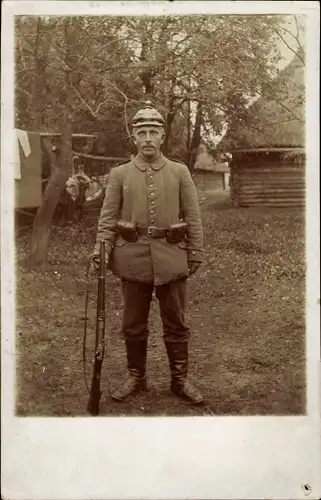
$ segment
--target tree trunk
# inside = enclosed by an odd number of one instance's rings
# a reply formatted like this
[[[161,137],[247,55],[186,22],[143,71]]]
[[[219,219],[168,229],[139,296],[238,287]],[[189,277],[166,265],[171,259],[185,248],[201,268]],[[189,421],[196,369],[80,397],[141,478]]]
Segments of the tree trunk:
[[[51,225],[53,216],[66,182],[68,175],[60,168],[56,168],[53,173],[49,181],[45,191],[43,201],[37,212],[33,227],[31,242],[30,257],[30,265],[36,265],[46,262],[51,233]]]
[[[168,153],[168,148],[173,122],[175,117],[176,111],[174,107],[173,95],[171,95],[169,101],[169,107],[168,112],[166,117],[165,132],[165,137],[162,149],[163,149],[163,152],[166,156]]]
[[[67,171],[57,164],[54,153],[51,150],[50,140],[44,139],[43,144],[46,149],[51,161],[53,172],[45,190],[42,202],[37,211],[33,226],[31,241],[30,255],[29,262],[31,266],[46,262],[47,258],[47,251],[49,246],[51,233],[51,224],[53,216],[68,177],[68,171]]]
[[[191,136],[191,102],[188,98],[187,103],[187,131],[186,144],[185,161],[188,166],[189,164],[190,160],[190,156]]]
[[[71,46],[72,42],[70,31],[70,25],[73,20],[67,19],[64,26],[65,44],[66,49],[65,54],[65,60],[66,66],[64,78],[64,87],[61,94],[62,120],[61,148],[59,165],[48,141],[45,139],[43,143],[50,157],[51,162],[53,166],[53,173],[46,187],[41,205],[38,209],[34,222],[31,240],[29,263],[32,266],[46,262],[51,234],[51,228],[53,216],[69,175],[72,168],[72,111],[70,107],[70,72],[68,68],[72,66]]]
[[[31,111],[33,130],[40,131],[43,124],[43,114],[45,106],[45,98],[44,100],[46,84],[46,69],[48,62],[48,55],[52,37],[52,32],[44,27],[40,17],[37,18],[36,30],[33,54],[35,68],[33,80],[31,85],[30,94],[31,98],[30,105],[30,113]]]
[[[143,33],[141,41],[141,49],[140,60],[143,66],[144,66],[141,72],[140,71],[140,76],[143,86],[146,99],[151,100],[154,92],[153,73],[152,67],[149,64],[149,53],[150,49],[149,45],[148,34],[147,33]]]
[[[191,103],[189,99],[187,102],[187,129],[186,148],[188,152],[190,148],[191,138]]]
[[[193,134],[191,140],[189,152],[188,165],[190,172],[193,172],[196,160],[197,155],[197,151],[200,145],[201,139],[202,112],[202,107],[201,103],[198,103],[197,106],[195,124]]]
[[[171,133],[172,126],[176,112],[174,111],[169,111],[167,115],[166,120],[165,137],[162,149],[163,149],[163,152],[166,156],[168,153],[168,149],[169,141]]]

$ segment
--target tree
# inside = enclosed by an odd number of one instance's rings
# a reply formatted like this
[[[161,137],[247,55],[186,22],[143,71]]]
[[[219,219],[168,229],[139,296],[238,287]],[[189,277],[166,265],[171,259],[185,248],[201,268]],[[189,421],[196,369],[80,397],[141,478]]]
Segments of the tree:
[[[62,119],[60,162],[57,162],[48,142],[44,141],[47,152],[51,159],[53,167],[53,173],[46,187],[41,205],[37,211],[33,226],[31,241],[30,258],[30,264],[33,265],[44,262],[47,257],[47,252],[50,239],[52,218],[70,172],[72,163],[72,137],[73,127],[71,107],[71,74],[69,68],[73,66],[75,62],[75,57],[72,51],[75,30],[73,26],[74,20],[73,18],[64,19],[63,26],[64,66],[64,85],[61,90],[60,101],[63,110]]]
[[[35,223],[31,256],[33,261],[42,261],[45,257],[49,239],[52,214],[72,162],[71,132],[97,133],[97,141],[91,145],[92,150],[108,156],[121,156],[133,152],[130,137],[130,119],[144,100],[151,99],[164,115],[166,120],[164,152],[171,156],[178,156],[187,162],[192,172],[195,162],[195,154],[202,140],[211,145],[214,137],[238,119],[258,95],[269,92],[269,84],[275,75],[280,57],[279,42],[286,32],[286,19],[278,16],[196,16],[129,17],[95,17],[51,18],[19,17],[16,23],[16,124],[21,128],[62,133],[60,158],[53,167],[53,177],[47,187],[43,206],[39,209]]]
[[[71,78],[73,121],[77,132],[95,131],[111,156],[131,148],[128,125],[131,116],[143,100],[150,99],[163,111],[166,121],[165,153],[170,154],[173,149],[184,149],[187,158],[195,120],[197,103],[201,102],[203,119],[201,133],[204,138],[217,134],[261,92],[264,84],[271,80],[280,57],[277,42],[284,31],[284,19],[277,16],[179,16],[149,17],[132,18],[95,18],[76,17],[77,36],[73,43],[73,49],[77,55],[76,67],[70,68]],[[37,52],[43,55],[46,78],[44,101],[42,106],[43,126],[46,130],[59,128],[61,111],[58,97],[62,82],[62,57],[58,30],[61,19],[41,19],[39,28],[43,36],[37,38],[42,47]],[[35,44],[34,20],[28,18],[23,22],[26,26],[17,46],[17,61],[20,68],[17,80],[18,106],[18,115],[29,113],[18,104],[26,99],[30,81],[39,80],[38,71],[35,67],[25,69],[22,65],[30,60],[30,44]],[[182,126],[181,143],[177,144],[180,135],[174,129]]]

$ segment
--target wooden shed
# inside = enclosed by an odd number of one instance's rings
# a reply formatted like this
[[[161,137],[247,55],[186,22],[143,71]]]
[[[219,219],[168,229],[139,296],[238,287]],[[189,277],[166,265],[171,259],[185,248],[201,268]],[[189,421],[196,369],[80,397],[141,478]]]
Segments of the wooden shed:
[[[266,89],[264,93],[230,129],[222,141],[223,149],[232,153],[232,159],[230,163],[231,173],[231,201],[241,206],[305,206],[305,108],[304,104],[305,90],[305,77],[303,53],[297,55],[291,62]]]
[[[215,161],[212,155],[207,150],[206,146],[202,144],[199,148],[193,172],[193,178],[196,185],[199,190],[214,190],[221,191],[229,189],[230,168],[227,162],[219,161]]]
[[[218,164],[214,164],[212,168],[195,168],[193,173],[193,177],[195,184],[199,190],[223,191],[229,189],[229,166],[223,162]]]
[[[302,207],[305,203],[305,153],[303,148],[278,148],[260,149],[242,150],[233,153],[233,158],[231,164],[231,200],[236,204],[243,206],[251,206],[255,205],[280,207],[285,206],[295,206]]]

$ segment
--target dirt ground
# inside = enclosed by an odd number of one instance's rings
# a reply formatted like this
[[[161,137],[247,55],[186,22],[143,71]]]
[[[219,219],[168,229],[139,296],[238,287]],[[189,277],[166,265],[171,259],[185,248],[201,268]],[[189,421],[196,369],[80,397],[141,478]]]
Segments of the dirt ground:
[[[301,414],[305,412],[305,328],[304,303],[305,293],[304,214],[300,209],[236,208],[225,202],[218,203],[214,195],[202,195],[201,205],[205,234],[206,258],[198,273],[189,280],[189,299],[187,319],[192,331],[190,350],[190,374],[206,397],[206,404],[195,408],[171,395],[169,388],[169,371],[156,301],[152,303],[148,357],[149,390],[122,403],[114,403],[107,392],[120,383],[126,372],[126,362],[123,342],[120,336],[122,301],[118,280],[108,273],[106,301],[107,308],[106,355],[103,362],[101,416],[224,415],[280,415]],[[30,233],[19,232],[16,241],[17,267],[16,320],[17,357],[16,412],[22,416],[85,416],[88,397],[84,381],[82,359],[87,258],[93,247],[98,213],[86,214],[82,222],[53,227],[48,264],[42,268],[30,270],[26,263]],[[86,373],[87,381],[91,381],[94,336],[96,279],[92,274],[89,281],[90,299]]]

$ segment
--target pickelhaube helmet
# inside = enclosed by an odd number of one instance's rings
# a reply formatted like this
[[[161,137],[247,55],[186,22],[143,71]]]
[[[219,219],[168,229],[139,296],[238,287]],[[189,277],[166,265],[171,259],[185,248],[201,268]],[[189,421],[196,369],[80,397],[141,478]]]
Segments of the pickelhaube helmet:
[[[153,107],[151,101],[146,101],[144,108],[140,109],[135,115],[132,120],[132,127],[135,128],[142,126],[165,126],[165,121],[161,114]]]

